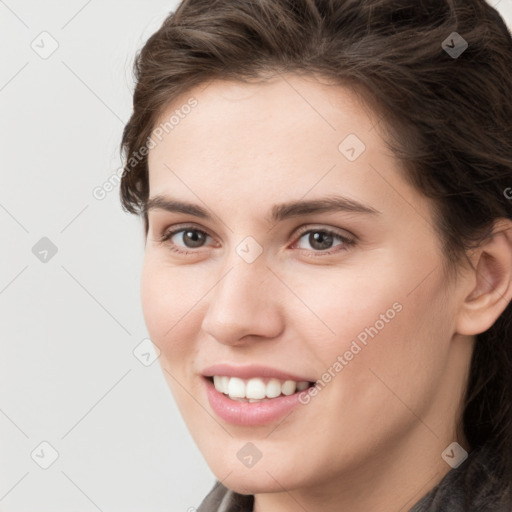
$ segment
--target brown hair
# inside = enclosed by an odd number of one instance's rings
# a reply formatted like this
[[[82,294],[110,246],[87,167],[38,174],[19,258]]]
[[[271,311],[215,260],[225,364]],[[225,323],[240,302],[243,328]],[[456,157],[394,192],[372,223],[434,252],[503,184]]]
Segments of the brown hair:
[[[504,193],[512,183],[512,40],[502,18],[483,0],[184,0],[151,37],[136,57],[133,113],[124,130],[121,146],[127,161],[121,183],[121,200],[126,211],[143,214],[147,228],[145,207],[149,192],[147,158],[139,155],[163,110],[177,97],[196,86],[217,78],[247,81],[282,72],[313,74],[356,89],[383,117],[389,145],[404,165],[406,179],[433,202],[436,221],[448,268],[454,271],[463,254],[489,234],[497,218],[512,218],[512,202]],[[499,455],[495,462],[496,476],[504,483],[503,495],[512,479],[512,307],[510,303],[491,329],[477,336],[463,412],[463,428],[472,450],[487,444]],[[444,40],[453,48],[453,31],[459,33],[469,46],[457,58],[441,47]]]

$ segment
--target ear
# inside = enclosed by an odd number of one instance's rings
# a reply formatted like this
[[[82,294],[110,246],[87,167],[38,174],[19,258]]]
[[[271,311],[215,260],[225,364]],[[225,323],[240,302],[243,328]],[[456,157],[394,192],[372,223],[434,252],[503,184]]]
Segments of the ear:
[[[474,335],[484,332],[492,326],[512,299],[512,221],[508,219],[499,219],[495,224],[492,234],[486,239],[470,257],[473,267],[464,279],[467,284],[457,319],[456,326],[456,332],[463,335]]]

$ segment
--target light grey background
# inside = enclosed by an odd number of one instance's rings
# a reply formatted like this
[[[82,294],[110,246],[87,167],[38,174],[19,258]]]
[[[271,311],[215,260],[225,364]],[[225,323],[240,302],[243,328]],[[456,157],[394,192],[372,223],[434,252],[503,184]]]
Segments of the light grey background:
[[[132,64],[135,52],[178,4],[174,1],[74,0],[70,1],[0,0],[0,83],[1,157],[0,220],[3,240],[0,264],[1,351],[0,356],[0,512],[193,511],[215,480],[189,436],[156,362],[148,367],[145,345],[137,352],[143,363],[132,352],[147,336],[139,301],[139,277],[143,254],[142,222],[121,211],[117,186],[100,201],[93,196],[93,190],[108,181],[120,166],[118,149],[121,131],[131,112]],[[508,23],[512,26],[512,0],[492,0]],[[47,237],[57,248],[57,254],[47,253],[42,237]],[[43,469],[55,455],[59,456],[48,469]],[[57,43],[55,53],[47,55]]]

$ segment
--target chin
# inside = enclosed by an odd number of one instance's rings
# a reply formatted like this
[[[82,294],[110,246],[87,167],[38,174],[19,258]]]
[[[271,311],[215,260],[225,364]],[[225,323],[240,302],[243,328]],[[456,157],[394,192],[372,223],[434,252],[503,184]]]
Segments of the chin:
[[[247,470],[240,470],[234,471],[226,478],[226,473],[215,473],[216,478],[220,480],[226,487],[240,494],[257,494],[283,492],[283,488],[287,490],[292,490],[298,486],[298,482],[289,479],[288,475],[275,474],[273,473],[269,474],[264,469],[254,473],[254,468]],[[224,477],[224,482],[220,479]]]
[[[296,471],[300,464],[288,459],[284,459],[282,453],[278,456],[263,453],[260,459],[251,467],[247,467],[235,456],[240,446],[244,446],[246,441],[237,442],[235,438],[236,450],[231,450],[229,445],[220,455],[218,447],[212,446],[210,453],[203,452],[207,463],[217,479],[224,485],[230,489],[241,494],[249,494],[282,492],[283,488],[290,490],[307,485],[308,475],[302,471]],[[303,455],[297,454],[297,460],[302,459]],[[261,451],[266,452],[263,446]]]

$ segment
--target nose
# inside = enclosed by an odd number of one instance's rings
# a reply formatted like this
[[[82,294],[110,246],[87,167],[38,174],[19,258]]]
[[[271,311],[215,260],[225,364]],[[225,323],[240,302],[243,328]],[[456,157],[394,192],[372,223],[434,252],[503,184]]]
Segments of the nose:
[[[228,272],[215,286],[209,296],[208,306],[202,324],[202,329],[217,341],[224,344],[235,345],[247,344],[252,340],[258,340],[276,338],[284,329],[284,318],[282,308],[283,302],[279,300],[279,288],[275,278],[272,273],[263,262],[254,262],[250,264],[242,261],[234,264]]]

